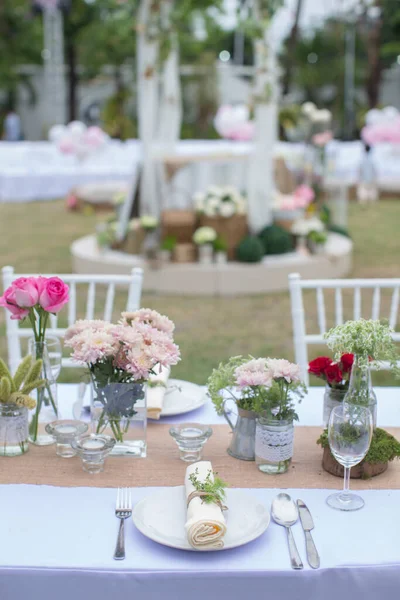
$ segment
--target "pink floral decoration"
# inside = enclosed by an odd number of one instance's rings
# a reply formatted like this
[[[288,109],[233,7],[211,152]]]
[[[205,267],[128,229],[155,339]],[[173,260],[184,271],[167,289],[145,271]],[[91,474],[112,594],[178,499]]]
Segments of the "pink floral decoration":
[[[66,331],[65,339],[65,345],[73,349],[72,358],[79,362],[87,364],[91,367],[106,360],[111,360],[113,368],[121,370],[132,375],[133,380],[147,380],[158,364],[166,367],[174,365],[180,360],[180,354],[178,346],[172,341],[172,332],[160,330],[146,322],[135,319],[126,319],[126,315],[137,314],[140,310],[133,313],[125,313],[119,324],[115,325],[100,320],[86,321],[78,321]],[[161,315],[149,309],[142,309],[141,315],[151,315],[154,322],[165,324]]]
[[[66,201],[66,206],[68,210],[76,210],[78,206],[78,199],[76,195],[72,193],[71,193],[67,196]]]
[[[312,143],[317,146],[319,147],[323,147],[329,142],[333,139],[333,134],[331,130],[328,130],[323,132],[317,133],[312,137]]]
[[[31,310],[55,313],[59,312],[69,299],[69,287],[58,277],[47,278],[39,277],[20,278],[16,279],[0,298],[0,305],[9,310],[12,314],[11,318],[20,320],[28,316]]]
[[[259,386],[270,387],[272,382],[272,378],[270,373],[267,369],[267,360],[263,358],[259,358],[257,359],[253,359],[236,368],[235,371],[235,375],[236,383],[239,388],[243,388],[253,386]]]

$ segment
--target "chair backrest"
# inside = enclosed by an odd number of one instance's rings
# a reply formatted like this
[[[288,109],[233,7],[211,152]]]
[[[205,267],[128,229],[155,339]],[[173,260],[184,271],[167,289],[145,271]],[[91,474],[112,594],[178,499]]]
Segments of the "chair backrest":
[[[291,306],[295,360],[300,366],[303,379],[308,386],[309,381],[308,368],[308,345],[314,344],[325,344],[324,333],[334,326],[341,324],[350,319],[369,318],[375,319],[386,318],[392,328],[396,330],[399,303],[400,279],[360,279],[302,280],[299,274],[295,273],[289,275],[289,286],[291,301]],[[306,325],[311,319],[307,318],[303,290],[315,290],[316,314],[316,332],[307,333]],[[326,295],[323,291],[329,291],[332,308],[328,314],[326,305]],[[400,332],[396,331],[392,337],[395,342],[400,342]],[[307,296],[307,306],[313,305],[313,299]],[[389,365],[384,363],[382,368],[389,368]],[[362,290],[365,296],[363,301]]]
[[[126,310],[133,311],[140,308],[143,276],[143,270],[139,268],[133,268],[130,275],[88,275],[66,274],[58,275],[69,287],[69,301],[65,308],[67,315],[68,326],[72,325],[77,319],[77,290],[78,286],[87,286],[86,304],[85,313],[79,318],[91,319],[95,318],[96,300],[96,288],[102,287],[106,289],[104,308],[102,318],[107,321],[112,320],[116,288],[118,286],[123,286],[127,288]],[[5,310],[6,316],[6,329],[8,348],[8,360],[10,368],[13,373],[21,360],[21,339],[32,337],[31,328],[21,328],[18,320],[12,320],[9,311]],[[30,274],[16,274],[13,267],[6,266],[2,268],[3,286],[4,290],[9,287],[16,278],[33,276]],[[50,315],[50,327],[46,329],[46,334],[63,338],[67,327],[60,327],[58,320],[58,315]],[[61,366],[70,367],[75,367],[79,366],[69,358],[63,357]]]

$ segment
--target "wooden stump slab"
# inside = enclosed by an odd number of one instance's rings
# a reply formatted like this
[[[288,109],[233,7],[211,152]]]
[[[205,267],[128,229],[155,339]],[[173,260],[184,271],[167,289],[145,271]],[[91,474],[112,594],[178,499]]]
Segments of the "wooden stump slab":
[[[375,463],[373,464],[363,461],[350,469],[350,477],[354,479],[368,479],[378,475],[386,471],[388,467],[388,463]],[[322,465],[324,470],[337,477],[343,478],[344,474],[344,467],[338,463],[332,455],[329,447],[325,447],[323,453]]]

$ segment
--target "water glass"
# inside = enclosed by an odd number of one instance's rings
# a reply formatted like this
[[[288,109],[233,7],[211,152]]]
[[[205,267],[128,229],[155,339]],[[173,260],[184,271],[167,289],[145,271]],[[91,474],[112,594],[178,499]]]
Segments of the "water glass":
[[[331,452],[334,457],[344,468],[344,484],[342,492],[330,495],[327,499],[328,505],[337,510],[348,511],[358,510],[364,506],[364,501],[360,496],[349,493],[350,469],[361,462],[367,454],[371,442],[373,431],[373,421],[371,412],[368,408],[352,405],[342,405],[333,409],[330,415],[328,427],[328,438]]]
[[[56,381],[58,378],[61,371],[62,359],[62,348],[61,343],[59,338],[55,336],[46,335],[45,339],[46,349],[47,347],[48,364],[50,365],[51,373],[51,380]],[[35,355],[35,342],[34,338],[30,338],[28,343],[29,345],[29,354]]]

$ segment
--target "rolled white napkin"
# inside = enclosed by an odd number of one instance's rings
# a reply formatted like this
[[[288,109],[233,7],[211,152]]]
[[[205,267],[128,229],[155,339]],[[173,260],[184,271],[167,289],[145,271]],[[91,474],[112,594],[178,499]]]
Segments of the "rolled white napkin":
[[[170,373],[170,367],[161,367],[161,370],[156,366],[156,373],[149,376],[149,383],[160,384],[153,386],[149,385],[147,391],[147,417],[153,419],[159,419],[162,411],[164,399]]]
[[[213,503],[207,504],[203,502],[201,497],[195,497],[190,501],[187,511],[187,520],[185,525],[185,529],[188,541],[192,547],[198,550],[206,550],[222,548],[225,544],[223,539],[227,529],[225,519],[222,510],[217,504]],[[202,461],[191,464],[186,470],[185,481],[186,499],[188,499],[191,493],[196,491],[189,478],[191,474],[197,471],[196,476],[199,481],[204,481],[210,471],[213,480],[213,471],[211,462],[207,461]]]

